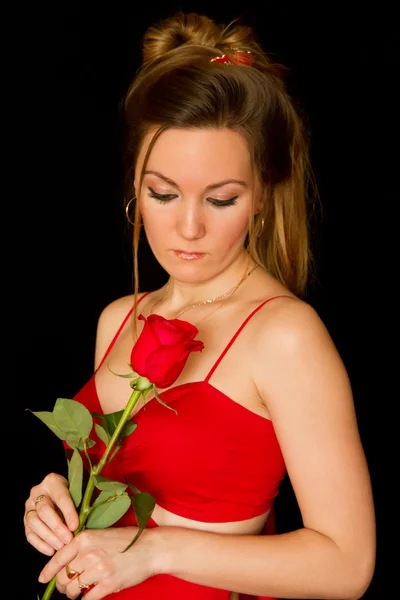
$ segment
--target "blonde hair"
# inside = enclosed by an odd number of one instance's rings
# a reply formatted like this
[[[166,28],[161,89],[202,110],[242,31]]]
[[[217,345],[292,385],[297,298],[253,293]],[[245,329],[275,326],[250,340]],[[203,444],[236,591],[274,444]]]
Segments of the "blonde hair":
[[[304,295],[310,270],[311,258],[309,235],[309,209],[317,195],[309,159],[309,145],[307,129],[298,109],[286,90],[285,81],[286,67],[270,60],[257,41],[252,28],[233,21],[228,26],[218,25],[209,17],[192,13],[186,14],[180,12],[148,28],[142,40],[143,63],[127,92],[123,104],[127,136],[126,156],[127,164],[127,201],[132,197],[135,165],[144,137],[155,126],[157,130],[147,151],[138,188],[141,189],[143,174],[151,150],[159,135],[167,128],[229,128],[238,132],[246,139],[254,166],[263,190],[263,205],[259,214],[250,221],[246,245],[251,256],[296,295]],[[136,202],[133,240],[135,297],[139,288],[138,255],[141,221],[139,209]],[[252,65],[235,64],[236,49],[250,53]],[[210,61],[225,53],[234,63],[229,65]]]

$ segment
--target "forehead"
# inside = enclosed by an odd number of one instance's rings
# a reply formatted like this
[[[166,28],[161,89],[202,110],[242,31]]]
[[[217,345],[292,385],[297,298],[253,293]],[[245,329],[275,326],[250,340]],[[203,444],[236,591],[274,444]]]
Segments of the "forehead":
[[[168,129],[162,132],[153,146],[146,165],[146,170],[155,170],[172,179],[183,184],[187,181],[197,181],[206,185],[212,182],[232,178],[250,180],[252,175],[251,158],[247,142],[240,133],[226,128],[214,129]],[[136,169],[136,173],[139,180],[145,155],[156,130],[152,129],[146,136],[139,154]]]

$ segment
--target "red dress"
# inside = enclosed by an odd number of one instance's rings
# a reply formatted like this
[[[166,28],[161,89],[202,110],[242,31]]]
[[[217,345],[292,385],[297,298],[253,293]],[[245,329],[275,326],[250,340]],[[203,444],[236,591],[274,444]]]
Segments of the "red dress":
[[[179,516],[203,522],[215,523],[246,520],[260,515],[271,509],[264,534],[274,533],[273,500],[279,490],[279,484],[286,471],[283,457],[271,421],[254,413],[231,399],[210,383],[211,376],[245,325],[258,310],[274,298],[270,298],[259,305],[245,320],[225,348],[205,379],[172,387],[159,394],[162,400],[177,410],[178,414],[165,408],[154,397],[132,417],[137,427],[131,435],[123,438],[122,446],[113,460],[104,467],[102,476],[118,481],[132,483],[137,489],[150,493],[161,507]],[[156,575],[137,585],[106,597],[111,600],[229,600],[229,591],[207,587],[185,581],[170,575]],[[74,399],[85,405],[91,413],[102,413],[93,375]],[[93,430],[90,437],[98,442],[90,450],[94,464],[104,450],[104,445]],[[129,509],[114,526],[136,525],[134,511]],[[102,364],[131,315],[132,309],[120,326],[102,360]],[[255,600],[255,597],[241,594],[240,600]],[[157,527],[156,523],[150,519],[147,527]]]

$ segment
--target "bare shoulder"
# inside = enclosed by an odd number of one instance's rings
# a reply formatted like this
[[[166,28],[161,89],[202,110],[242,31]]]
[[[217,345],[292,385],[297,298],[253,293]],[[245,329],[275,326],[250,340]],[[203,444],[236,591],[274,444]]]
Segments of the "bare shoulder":
[[[112,325],[115,321],[125,317],[133,305],[134,299],[133,293],[116,299],[114,300],[104,307],[99,317],[98,324],[100,327],[107,326],[110,322]]]
[[[95,351],[95,367],[96,369],[102,357],[105,353],[115,334],[122,323],[127,316],[134,305],[134,295],[130,294],[116,299],[105,306],[100,314],[97,325]],[[138,295],[138,301],[144,295],[143,293]]]
[[[257,348],[266,351],[273,348],[275,352],[279,351],[285,356],[299,355],[303,350],[320,349],[321,345],[325,345],[333,349],[333,341],[325,325],[316,310],[308,303],[293,296],[276,298],[266,304],[259,312],[256,327],[257,335],[256,342]]]
[[[294,297],[277,299],[263,307],[255,324],[254,359],[254,379],[271,415],[278,419],[303,411],[306,405],[310,411],[317,409],[325,412],[330,405],[333,410],[343,410],[349,417],[353,412],[350,384],[346,368],[329,332],[316,310],[308,303]]]

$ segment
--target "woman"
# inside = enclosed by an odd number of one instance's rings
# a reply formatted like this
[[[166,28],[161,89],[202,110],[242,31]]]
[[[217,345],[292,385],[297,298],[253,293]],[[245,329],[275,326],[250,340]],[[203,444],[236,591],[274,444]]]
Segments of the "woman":
[[[137,406],[131,418],[139,425],[124,449],[103,474],[128,483],[133,491],[149,491],[157,502],[147,529],[128,551],[122,552],[138,531],[132,510],[108,529],[85,531],[73,538],[72,533],[78,526],[78,518],[64,478],[52,473],[31,490],[24,517],[27,540],[42,553],[52,556],[39,578],[44,584],[56,575],[58,590],[74,599],[84,590],[88,600],[111,599],[224,600],[253,596],[265,598],[361,598],[371,581],[375,560],[375,521],[369,474],[356,423],[352,394],[346,370],[320,317],[303,299],[309,270],[308,199],[312,186],[304,127],[284,86],[281,67],[270,62],[246,27],[233,24],[225,29],[204,16],[178,14],[147,30],[143,45],[143,64],[125,98],[129,159],[127,216],[132,219],[134,205],[135,294],[113,301],[100,316],[96,340],[94,376],[75,397],[93,412],[111,413],[126,407],[128,383],[111,372],[123,372],[145,321],[153,313],[168,319],[184,319],[195,325],[205,349],[191,354],[177,381],[162,392],[164,401],[178,408],[178,417],[157,402]],[[282,478],[287,471],[301,512],[303,528],[280,535],[274,534],[271,510]],[[142,223],[154,256],[169,275],[168,283],[156,292],[138,294],[137,247]]]

